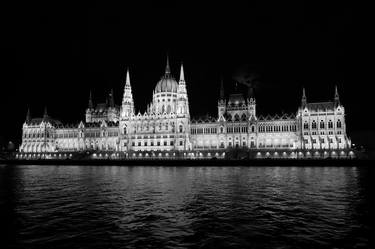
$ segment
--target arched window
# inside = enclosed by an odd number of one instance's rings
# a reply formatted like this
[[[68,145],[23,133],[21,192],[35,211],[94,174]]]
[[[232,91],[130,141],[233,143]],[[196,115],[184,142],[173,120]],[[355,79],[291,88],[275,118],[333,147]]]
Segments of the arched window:
[[[328,128],[331,128],[329,129],[333,128],[333,124],[332,120],[329,120],[328,124]]]
[[[220,133],[223,133],[224,131],[223,127],[220,127]]]
[[[169,104],[167,107],[167,113],[170,113],[171,111],[171,106]]]
[[[164,113],[165,111],[165,107],[166,106],[162,105],[161,113]]]
[[[183,131],[183,126],[181,125],[179,125],[179,132],[182,133]]]
[[[342,126],[341,120],[338,120],[337,123],[337,128],[341,128]]]
[[[238,114],[236,114],[234,119],[236,120],[234,121],[240,121],[240,118]]]
[[[317,128],[317,124],[316,124],[315,120],[313,120],[312,125],[312,129],[316,129]]]
[[[251,128],[251,132],[253,132],[254,134],[255,130],[255,126],[252,126]]]
[[[127,132],[127,128],[126,125],[123,129],[123,132],[126,136]]]
[[[304,125],[303,129],[304,128],[305,129],[309,129],[309,126],[307,122],[305,122]]]
[[[320,125],[320,129],[324,129],[325,127],[324,122],[325,121],[321,120]]]

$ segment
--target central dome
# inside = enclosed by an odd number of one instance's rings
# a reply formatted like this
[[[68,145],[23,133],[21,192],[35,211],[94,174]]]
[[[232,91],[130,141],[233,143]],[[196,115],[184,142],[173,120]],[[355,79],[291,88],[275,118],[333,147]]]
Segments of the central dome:
[[[165,92],[169,92],[176,93],[178,88],[178,84],[176,80],[171,76],[171,72],[169,63],[169,59],[167,55],[167,60],[165,72],[164,76],[160,79],[156,86],[155,91],[156,93]]]
[[[155,90],[156,93],[163,92],[171,92],[176,93],[178,88],[178,84],[176,80],[173,77],[169,76],[168,78],[166,74],[165,76],[163,76],[157,84]]]

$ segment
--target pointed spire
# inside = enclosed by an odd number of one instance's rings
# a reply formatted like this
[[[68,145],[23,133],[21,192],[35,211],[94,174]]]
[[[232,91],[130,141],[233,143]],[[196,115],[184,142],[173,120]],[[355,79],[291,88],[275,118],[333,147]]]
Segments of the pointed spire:
[[[254,88],[251,84],[249,87],[248,85],[248,97],[249,99],[254,98]]]
[[[181,62],[180,78],[179,82],[184,83],[185,81],[184,73],[183,62]]]
[[[113,89],[111,89],[109,96],[110,100],[109,98],[110,104],[109,102],[111,108],[115,107],[114,98]]]
[[[223,77],[221,77],[221,81],[220,92],[220,99],[223,100],[225,98],[224,87]]]
[[[48,118],[47,107],[46,108],[45,106],[44,111],[43,119],[47,119]]]
[[[336,105],[339,105],[340,103],[339,95],[337,85],[335,85],[335,92],[334,101]]]
[[[169,55],[167,54],[166,66],[165,71],[165,76],[170,76],[171,72],[169,61]]]
[[[93,109],[92,93],[92,92],[90,89],[89,96],[88,108]]]
[[[126,79],[126,85],[130,85],[130,77],[129,68],[127,68]]]
[[[303,91],[301,103],[303,107],[306,106],[307,102],[307,100],[305,92],[305,88],[303,86]]]
[[[30,108],[28,108],[26,118],[26,122],[29,122],[31,119]]]

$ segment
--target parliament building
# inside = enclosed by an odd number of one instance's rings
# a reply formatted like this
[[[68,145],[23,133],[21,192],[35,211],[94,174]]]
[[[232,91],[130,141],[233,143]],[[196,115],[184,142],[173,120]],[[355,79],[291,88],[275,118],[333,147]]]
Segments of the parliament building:
[[[246,98],[240,93],[233,93],[226,99],[222,83],[217,106],[217,116],[195,119],[190,116],[188,92],[182,64],[178,82],[171,74],[168,57],[164,74],[157,83],[153,91],[152,100],[144,113],[136,112],[129,71],[127,70],[121,106],[115,104],[112,90],[106,103],[94,105],[91,93],[85,115],[85,120],[76,125],[65,125],[61,122],[50,117],[46,110],[42,118],[31,118],[29,110],[22,129],[22,143],[19,148],[18,158],[70,158],[80,153],[88,153],[93,159],[160,158],[224,158],[229,151],[239,149],[247,151],[255,158],[351,158],[355,156],[351,148],[351,141],[346,133],[345,110],[340,101],[336,86],[333,101],[314,103],[309,103],[303,88],[301,103],[295,114],[272,115],[262,116],[256,114],[256,100],[251,90]]]

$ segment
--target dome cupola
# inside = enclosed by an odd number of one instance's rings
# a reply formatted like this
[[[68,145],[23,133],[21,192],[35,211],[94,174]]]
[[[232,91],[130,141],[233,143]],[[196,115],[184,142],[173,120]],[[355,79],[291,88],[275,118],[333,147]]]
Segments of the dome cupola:
[[[169,59],[167,55],[167,62],[164,77],[163,75],[157,84],[155,89],[155,93],[166,92],[177,93],[178,88],[178,84],[171,74],[170,66],[169,63]]]

